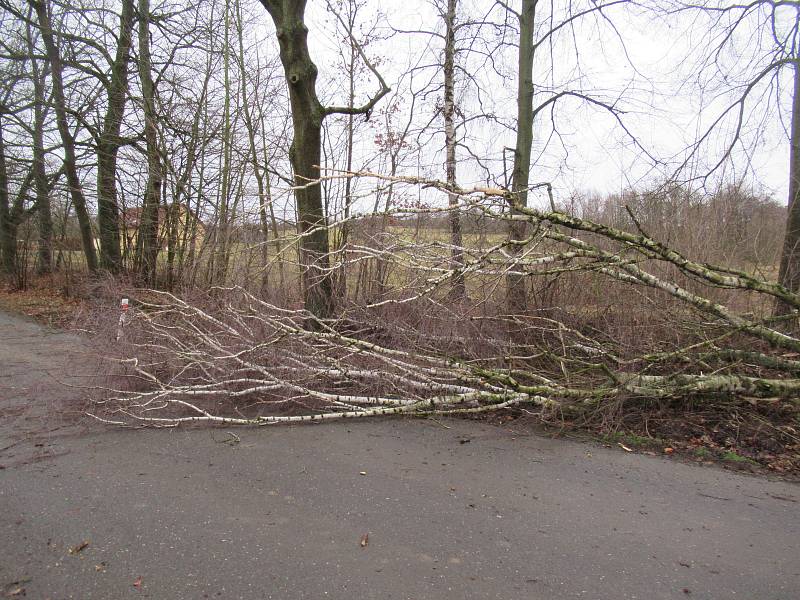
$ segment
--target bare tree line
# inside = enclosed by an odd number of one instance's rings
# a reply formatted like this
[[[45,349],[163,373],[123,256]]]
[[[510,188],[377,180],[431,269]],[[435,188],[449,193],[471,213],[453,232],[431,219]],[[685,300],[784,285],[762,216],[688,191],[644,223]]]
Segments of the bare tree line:
[[[179,204],[195,196],[194,212],[206,225],[213,224],[212,246],[220,246],[220,252],[207,250],[218,280],[226,265],[226,222],[242,214],[243,197],[261,195],[261,230],[276,237],[279,217],[294,222],[295,207],[282,206],[277,217],[268,187],[292,180],[286,140],[289,105],[269,101],[285,93],[276,78],[279,68],[274,41],[271,46],[258,5],[155,6],[153,23],[140,17],[141,8],[127,3],[98,10],[91,6],[56,5],[43,12],[44,4],[8,4],[5,25],[10,35],[6,57],[8,83],[40,80],[47,102],[40,127],[32,127],[30,89],[19,86],[7,107],[6,132],[24,125],[28,130],[17,139],[19,149],[32,146],[38,130],[50,145],[46,152],[51,173],[59,162],[69,184],[53,191],[70,193],[70,216],[78,222],[88,270],[132,271],[151,283],[148,234],[125,240],[126,208],[149,207],[133,219],[136,228],[151,229],[155,179],[150,182],[150,195],[141,193],[149,176],[163,172],[162,203]],[[505,149],[481,156],[468,138],[470,125],[481,120],[500,124],[523,137],[559,113],[568,116],[575,104],[554,112],[561,103],[574,101],[622,117],[624,97],[592,92],[583,85],[579,62],[572,87],[548,82],[547,60],[552,60],[553,41],[559,34],[580,35],[572,29],[584,19],[606,19],[610,11],[625,9],[624,3],[553,6],[537,3],[526,6],[527,14],[498,3],[480,11],[451,2],[431,5],[439,19],[416,31],[373,29],[372,37],[427,39],[427,50],[400,80],[391,109],[376,102],[371,111],[407,111],[415,123],[405,131],[405,152],[409,160],[419,151],[428,176],[438,174],[429,161],[436,156],[436,131],[443,133],[445,168],[454,184],[456,163],[477,159],[483,177],[523,190],[519,168],[532,162],[524,156],[499,172],[487,164]],[[379,57],[367,57],[368,35],[354,35],[359,3],[326,4],[349,52],[350,85],[341,108],[354,112],[356,92],[362,96],[377,82],[369,67]],[[530,59],[531,77],[536,62],[536,82],[518,79],[531,95],[531,105],[503,118],[490,103],[493,94],[484,89],[491,77],[507,78],[519,70],[519,58]],[[348,133],[346,148],[323,147],[321,157],[347,169],[353,169],[353,133]],[[343,128],[348,131],[370,127],[387,140],[401,131],[378,131],[373,122],[362,122],[348,114]],[[148,51],[139,32],[147,30],[157,46],[156,67],[146,67]],[[556,126],[546,135],[531,135],[536,152],[562,134]],[[160,137],[160,169],[140,170],[140,156],[156,166],[153,133]],[[323,190],[322,211],[335,212],[331,190]],[[152,103],[144,89],[151,69],[156,68]],[[454,248],[459,246],[456,212],[451,226]],[[324,123],[327,141],[334,140],[339,121],[332,128]],[[353,191],[344,190],[344,211],[352,204]],[[520,18],[526,15],[531,27],[520,36]],[[23,154],[8,159],[32,163],[32,156]],[[44,264],[48,246],[46,234],[41,245]],[[173,242],[170,256],[185,256]],[[342,163],[336,163],[338,153],[350,157]],[[67,117],[69,128],[54,127]],[[47,34],[55,16],[55,36]],[[520,40],[531,47],[517,52]],[[151,130],[149,151],[145,133]],[[517,99],[526,97],[518,87]]]

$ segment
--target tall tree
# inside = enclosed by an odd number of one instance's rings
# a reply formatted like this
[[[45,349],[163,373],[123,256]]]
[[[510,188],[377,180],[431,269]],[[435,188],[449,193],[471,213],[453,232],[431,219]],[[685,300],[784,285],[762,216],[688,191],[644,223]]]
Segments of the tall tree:
[[[79,176],[75,148],[75,141],[70,129],[63,77],[63,66],[60,54],[56,44],[48,8],[44,1],[28,0],[36,14],[52,75],[53,99],[57,123],[62,143],[64,156],[63,162],[70,194],[78,219],[83,250],[89,271],[93,273],[99,269],[94,244],[91,222],[81,181]]]
[[[122,266],[119,214],[117,194],[117,157],[121,143],[120,134],[129,87],[128,76],[134,17],[134,0],[122,0],[117,48],[111,67],[110,77],[105,81],[107,100],[107,106],[102,128],[97,140],[97,210],[98,234],[100,245],[100,266],[112,272],[118,272]]]
[[[220,159],[220,185],[218,189],[216,224],[214,231],[214,245],[209,272],[209,281],[224,285],[228,266],[230,227],[232,218],[231,204],[232,180],[232,166],[233,150],[231,102],[233,98],[230,62],[231,53],[230,32],[230,8],[229,3],[225,1],[223,9],[223,86],[224,90],[223,109],[223,119],[221,136],[222,148]]]
[[[17,254],[16,250],[18,225],[22,206],[21,202],[11,203],[10,185],[3,131],[3,115],[4,111],[0,111],[0,253],[2,257],[2,271],[9,276],[13,276],[17,268]]]
[[[0,115],[0,253],[2,256],[3,271],[7,274],[13,272],[15,261],[15,253],[8,247],[17,242],[12,236],[11,225],[11,219],[9,197],[9,182],[6,164],[5,151],[2,126],[2,115]]]
[[[800,55],[800,3],[757,0],[744,3],[734,3],[723,0],[676,0],[659,5],[669,19],[690,15],[705,43],[688,49],[696,59],[692,64],[690,77],[698,82],[704,93],[708,88],[714,91],[715,113],[708,118],[676,170],[675,179],[697,178],[704,182],[714,175],[722,173],[725,165],[736,164],[741,157],[736,148],[743,149],[748,165],[754,149],[764,138],[764,125],[780,123],[780,129],[788,131],[789,161],[787,216],[778,281],[793,293],[800,293],[800,204],[796,201],[800,191]],[[784,314],[792,310],[791,305],[778,299],[775,313]],[[697,162],[699,173],[682,174]],[[791,103],[788,96],[786,89],[792,90]],[[785,128],[783,115],[791,124]],[[791,72],[791,85],[785,85],[789,77]]]
[[[511,190],[513,194],[512,212],[516,206],[525,207],[527,203],[533,136],[533,122],[534,118],[533,103],[534,90],[533,77],[533,68],[535,51],[534,40],[534,29],[537,0],[523,0],[521,9],[517,16],[519,23],[519,40],[516,136]],[[518,314],[527,308],[527,296],[525,276],[510,273],[507,277],[507,309],[510,314]],[[524,221],[509,221],[509,234],[511,242],[519,242],[525,239],[526,229]],[[522,253],[522,244],[514,244],[510,248],[511,255],[518,256]]]
[[[789,170],[789,189],[787,205],[788,212],[779,272],[779,282],[788,289],[796,293],[800,293],[800,63],[796,58],[793,66],[793,92],[791,114]],[[792,309],[789,305],[779,301],[776,306],[778,314],[786,314]],[[800,6],[798,8],[795,30],[800,26]]]
[[[149,0],[138,0],[139,25],[138,30],[139,54],[139,71],[145,120],[145,133],[147,164],[147,180],[137,239],[139,252],[137,258],[140,276],[147,285],[155,284],[157,255],[159,247],[159,212],[161,188],[163,178],[158,139],[157,114],[155,103],[156,92],[151,70],[150,43],[150,7]]]
[[[384,80],[360,52],[361,57],[378,79],[381,89],[360,107],[337,106],[323,107],[318,98],[316,88],[317,68],[310,56],[308,48],[308,29],[305,23],[306,0],[260,0],[273,20],[280,49],[280,55],[288,87],[294,128],[290,156],[296,184],[295,196],[297,205],[298,227],[300,234],[303,292],[306,309],[318,317],[328,317],[335,311],[329,257],[329,239],[319,179],[321,158],[321,131],[324,118],[331,114],[369,114],[377,103],[389,90]]]
[[[15,286],[20,287],[24,281],[25,267],[19,264],[20,260],[17,250],[19,227],[30,213],[26,208],[29,190],[34,178],[34,169],[30,168],[18,186],[16,193],[12,194],[12,184],[9,169],[10,158],[7,153],[4,136],[3,119],[8,109],[0,102],[0,255],[3,259],[0,263],[0,269],[11,281]]]
[[[446,163],[446,180],[449,186],[455,188],[457,184],[456,164],[456,151],[457,145],[455,120],[456,110],[455,94],[456,48],[456,32],[457,0],[447,0],[446,11],[444,15],[445,29],[444,54],[444,67],[443,71],[444,85],[443,114],[445,129]],[[451,267],[457,274],[464,264],[460,211],[458,210],[459,196],[450,190],[448,196],[452,252]],[[467,295],[463,276],[459,274],[454,278],[452,294],[455,299],[462,300]]]
[[[359,47],[363,50],[365,44],[356,40],[354,31],[360,12],[364,7],[364,2],[359,0],[347,0],[341,3],[341,9],[333,4],[331,0],[326,0],[328,10],[334,14],[338,22],[344,28],[346,41],[340,50],[341,56],[347,79],[347,107],[352,108],[355,104],[356,83],[359,73]],[[344,180],[344,192],[342,216],[343,222],[339,228],[334,251],[340,259],[334,278],[334,294],[337,299],[344,299],[347,294],[347,264],[346,255],[351,226],[349,219],[353,201],[353,180],[349,177]],[[345,121],[345,163],[344,167],[347,172],[353,172],[354,144],[356,131],[355,114],[347,114]]]
[[[38,273],[43,274],[49,273],[52,269],[53,224],[51,211],[50,192],[47,177],[45,161],[44,135],[46,111],[45,88],[45,75],[44,70],[39,68],[38,61],[33,57],[31,61],[34,92],[33,161],[32,166],[36,196],[35,202],[39,235],[38,244]]]
[[[29,21],[26,27],[28,50],[30,55],[31,77],[34,94],[33,105],[34,121],[32,130],[33,152],[32,170],[36,195],[35,203],[39,236],[38,243],[38,254],[37,267],[39,274],[49,273],[52,269],[53,224],[51,211],[50,192],[46,173],[44,139],[45,122],[48,104],[45,94],[47,65],[40,66],[40,61],[36,55],[34,33],[34,29]],[[33,15],[29,12],[29,18]]]
[[[430,71],[425,84],[417,91],[424,100],[429,96],[436,96],[434,115],[426,116],[427,121],[420,129],[419,136],[426,133],[444,137],[444,159],[445,179],[452,190],[457,187],[459,152],[469,153],[478,169],[489,179],[489,170],[468,142],[471,123],[480,122],[481,128],[499,121],[491,106],[494,102],[495,90],[488,90],[486,84],[494,75],[498,75],[499,57],[507,43],[496,35],[506,29],[502,24],[492,22],[491,17],[497,6],[502,11],[514,12],[502,3],[487,3],[484,7],[473,4],[468,6],[458,0],[428,0],[438,16],[438,27],[429,29],[395,29],[396,33],[419,35],[432,39],[427,40],[424,60],[412,61],[411,72],[419,74],[424,71]],[[450,267],[452,271],[450,297],[456,300],[466,299],[466,288],[462,272],[465,262],[462,229],[462,213],[458,208],[460,197],[455,193],[448,190],[450,246]],[[470,104],[463,101],[464,97],[471,98]]]
[[[611,39],[617,38],[624,55],[629,56],[622,37],[610,17],[611,9],[625,6],[626,0],[554,3],[540,5],[539,0],[523,0],[518,12],[498,0],[497,4],[518,23],[516,118],[514,125],[514,156],[511,180],[511,213],[528,205],[529,190],[533,187],[549,187],[547,182],[533,186],[530,182],[534,128],[538,116],[545,110],[550,112],[551,134],[542,136],[542,154],[552,140],[559,140],[563,147],[563,137],[558,133],[557,114],[570,115],[574,113],[564,109],[556,112],[556,105],[569,101],[580,104],[610,116],[625,135],[649,160],[657,161],[633,134],[624,121],[626,86],[616,93],[609,94],[609,89],[592,91],[587,80],[580,78],[575,81],[572,74],[563,82],[562,61],[554,61],[552,50],[559,42],[559,37],[568,39],[567,44],[575,45],[585,20],[595,18],[592,28],[604,24],[609,30]],[[506,278],[507,289],[506,302],[508,311],[512,314],[527,311],[528,295],[526,280],[524,276],[514,272],[512,267]],[[512,257],[521,257],[529,232],[524,220],[509,220],[508,227],[510,246],[508,250]],[[546,85],[534,86],[533,71],[538,51],[541,47],[550,49],[550,61],[546,76],[549,80]],[[569,70],[582,71],[580,54],[576,48],[574,55],[563,60]],[[544,14],[536,14],[540,7]]]
[[[247,132],[249,153],[249,157],[256,181],[258,194],[258,214],[263,240],[261,246],[261,257],[263,264],[262,289],[266,288],[268,271],[266,267],[269,259],[270,223],[273,223],[273,242],[276,252],[276,259],[281,265],[280,269],[282,275],[282,267],[277,225],[275,219],[271,187],[270,164],[265,140],[263,150],[263,158],[260,154],[257,142],[259,128],[250,103],[259,96],[256,89],[250,97],[249,89],[248,72],[245,60],[244,31],[244,22],[240,0],[235,0],[236,31],[238,42],[237,61],[241,83],[240,88],[244,122]],[[260,67],[255,69],[256,75],[260,75],[264,72]],[[259,79],[255,79],[255,87],[260,83]]]

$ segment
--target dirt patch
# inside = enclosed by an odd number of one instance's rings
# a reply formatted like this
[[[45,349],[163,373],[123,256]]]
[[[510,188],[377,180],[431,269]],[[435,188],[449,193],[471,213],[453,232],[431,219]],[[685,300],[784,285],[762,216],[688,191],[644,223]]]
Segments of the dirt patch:
[[[80,299],[68,296],[63,290],[53,286],[50,278],[43,278],[38,280],[34,280],[23,290],[16,290],[6,284],[0,286],[0,308],[15,313],[25,315],[48,327],[62,328],[73,322],[76,316],[80,311],[84,302]]]
[[[715,462],[727,468],[751,472],[766,472],[800,478],[800,412],[791,402],[777,402],[752,406],[745,402],[733,408],[726,409],[711,407],[704,410],[689,410],[684,413],[655,415],[638,427],[639,435],[649,431],[652,436],[669,440],[674,450],[684,457],[699,462]]]
[[[551,436],[568,436],[594,441],[623,452],[632,452],[718,466],[729,470],[779,476],[800,482],[800,410],[790,402],[759,403],[756,407],[745,401],[736,406],[704,406],[682,403],[652,407],[642,411],[623,411],[612,414],[595,415],[594,419],[579,422],[566,420],[544,419],[540,416],[524,410],[513,410],[486,417],[489,422],[516,430],[534,429]]]

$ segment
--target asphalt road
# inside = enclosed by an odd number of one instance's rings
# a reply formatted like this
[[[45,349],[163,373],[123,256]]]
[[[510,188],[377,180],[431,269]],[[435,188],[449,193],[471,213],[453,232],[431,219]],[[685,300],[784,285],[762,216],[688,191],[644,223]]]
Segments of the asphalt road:
[[[45,599],[187,598],[264,599],[326,598],[359,599],[658,599],[662,598],[784,600],[800,599],[800,489],[797,485],[541,436],[528,432],[463,421],[392,420],[238,430],[239,442],[220,429],[126,431],[76,425],[63,415],[81,394],[79,370],[62,358],[81,349],[81,341],[0,312],[0,551],[0,596]]]

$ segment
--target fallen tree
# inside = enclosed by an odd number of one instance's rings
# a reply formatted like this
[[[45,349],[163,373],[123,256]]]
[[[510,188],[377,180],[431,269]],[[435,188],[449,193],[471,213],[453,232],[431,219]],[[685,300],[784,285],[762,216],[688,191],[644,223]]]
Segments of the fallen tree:
[[[394,186],[424,186],[459,196],[458,206],[394,209],[391,215],[407,218],[462,210],[491,221],[522,221],[528,234],[524,240],[490,239],[458,248],[465,260],[455,268],[448,258],[454,249],[446,241],[412,239],[384,228],[379,235],[352,235],[347,247],[330,256],[331,272],[346,263],[349,273],[368,272],[376,265],[391,272],[365,302],[354,293],[335,318],[321,319],[303,310],[269,302],[243,287],[219,288],[185,297],[157,290],[134,290],[135,308],[118,355],[112,358],[126,379],[98,401],[90,414],[101,421],[121,425],[175,426],[188,421],[232,425],[258,425],[394,415],[469,414],[522,406],[544,415],[582,415],[612,404],[694,401],[800,404],[800,339],[793,333],[800,297],[784,287],[748,272],[695,261],[647,235],[631,212],[632,231],[610,227],[557,210],[548,185],[549,210],[518,206],[512,212],[503,209],[515,199],[506,189],[457,188],[438,181],[360,173],[332,173],[327,177],[370,177]],[[569,288],[555,303],[533,305],[523,314],[504,313],[503,283],[510,273],[531,281],[531,291],[559,285]],[[448,300],[451,284],[465,281],[469,298],[456,304]],[[796,310],[776,319],[770,313],[776,299]],[[352,215],[347,222],[371,219],[376,215]],[[340,228],[342,220],[323,227]]]

